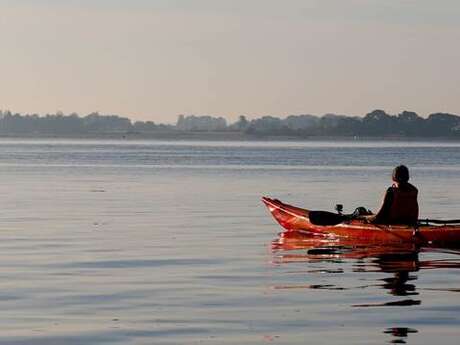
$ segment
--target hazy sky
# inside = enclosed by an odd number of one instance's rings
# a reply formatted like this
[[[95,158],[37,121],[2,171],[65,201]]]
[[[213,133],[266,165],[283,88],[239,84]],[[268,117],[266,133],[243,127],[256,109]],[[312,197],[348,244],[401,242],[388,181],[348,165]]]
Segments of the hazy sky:
[[[460,112],[460,0],[140,0],[0,0],[0,108],[21,112],[77,112],[83,114],[93,111],[126,115],[133,118],[161,122],[174,122],[178,114],[212,114],[234,118],[240,114],[255,116],[270,114],[281,116],[296,113],[323,114],[329,112],[362,115],[375,108],[382,108],[395,114],[405,109],[416,111],[423,115],[436,111]]]

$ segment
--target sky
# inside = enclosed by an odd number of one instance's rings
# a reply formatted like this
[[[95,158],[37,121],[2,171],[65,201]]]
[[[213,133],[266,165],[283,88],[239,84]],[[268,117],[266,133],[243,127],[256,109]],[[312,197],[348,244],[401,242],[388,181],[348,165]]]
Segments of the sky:
[[[336,113],[362,116],[374,109],[382,109],[394,114],[407,110],[417,111],[422,117],[434,112],[460,113],[460,0],[161,0],[0,0],[0,108],[25,113],[76,112],[83,115],[95,111],[107,114],[119,114],[139,120],[174,123],[179,114],[207,114],[235,119],[242,114],[251,118],[265,115],[314,114]]]

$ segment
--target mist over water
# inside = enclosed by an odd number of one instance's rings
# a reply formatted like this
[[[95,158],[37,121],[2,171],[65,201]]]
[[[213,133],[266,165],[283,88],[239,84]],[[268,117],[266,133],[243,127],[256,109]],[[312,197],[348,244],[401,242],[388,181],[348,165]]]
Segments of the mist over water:
[[[376,210],[390,181],[392,167],[402,163],[411,167],[412,181],[420,190],[421,217],[459,218],[460,145],[455,143],[323,142],[254,143],[232,142],[134,142],[112,141],[37,141],[3,140],[0,144],[0,229],[3,239],[0,243],[0,311],[2,322],[0,343],[15,344],[266,344],[376,344],[405,342],[409,344],[456,344],[459,324],[460,258],[455,250],[426,250],[417,255],[393,258],[361,255],[357,249],[316,255],[306,249],[279,245],[278,234],[281,230],[259,200],[261,196],[268,195],[301,207],[329,210],[337,203],[344,204],[346,213],[361,205]]]

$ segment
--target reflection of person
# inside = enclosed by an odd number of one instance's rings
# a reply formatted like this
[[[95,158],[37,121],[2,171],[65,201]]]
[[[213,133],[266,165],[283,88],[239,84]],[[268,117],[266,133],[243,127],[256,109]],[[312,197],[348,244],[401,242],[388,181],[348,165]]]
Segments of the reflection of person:
[[[366,217],[368,221],[377,224],[400,224],[415,225],[418,220],[419,209],[417,200],[418,192],[417,188],[408,182],[409,180],[409,171],[407,167],[403,165],[400,165],[395,168],[392,175],[393,185],[387,189],[382,206],[378,212],[374,215]]]

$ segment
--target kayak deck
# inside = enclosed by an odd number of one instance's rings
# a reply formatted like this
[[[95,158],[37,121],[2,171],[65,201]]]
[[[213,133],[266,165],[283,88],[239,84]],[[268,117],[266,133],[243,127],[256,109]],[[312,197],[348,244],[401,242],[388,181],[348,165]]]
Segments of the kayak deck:
[[[417,226],[397,225],[389,225],[371,224],[358,219],[353,219],[344,221],[335,225],[318,225],[313,223],[310,219],[310,213],[316,212],[286,204],[276,199],[263,197],[262,200],[274,218],[282,227],[288,231],[294,231],[302,233],[306,235],[321,235],[329,237],[356,239],[363,240],[369,242],[406,242],[433,243],[451,243],[460,242],[460,225],[421,225]]]

